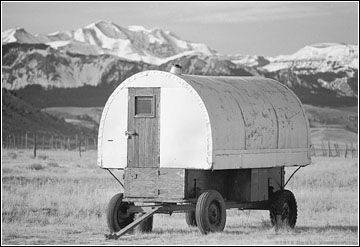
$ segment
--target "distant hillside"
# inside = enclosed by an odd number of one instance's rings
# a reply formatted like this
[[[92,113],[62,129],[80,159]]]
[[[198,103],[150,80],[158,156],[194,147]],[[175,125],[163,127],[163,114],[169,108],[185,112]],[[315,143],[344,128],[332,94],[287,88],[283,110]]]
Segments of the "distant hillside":
[[[354,147],[356,147],[358,143],[358,134],[344,129],[338,128],[312,128],[311,131],[311,143],[319,148],[323,142],[327,147],[329,141],[331,144],[338,143],[341,148],[345,148],[345,145],[348,144],[349,149],[352,142]]]
[[[11,92],[14,92],[25,101],[39,108],[54,107],[74,106],[75,107],[90,107],[99,106],[103,107],[111,93],[114,91],[115,87],[109,85],[105,85],[96,87],[94,86],[86,86],[75,88],[58,88],[46,89],[38,85],[28,85],[27,87]]]
[[[44,135],[74,135],[81,132],[86,135],[92,136],[96,135],[97,130],[93,129],[78,127],[72,124],[66,123],[65,120],[48,114],[33,106],[23,100],[16,95],[4,89],[2,91],[2,133],[3,137],[13,134],[36,133],[34,132]]]
[[[42,111],[55,116],[62,118],[67,122],[72,124],[86,127],[94,129],[94,128],[98,129],[103,109],[103,107],[48,107],[50,108],[46,108],[42,109]]]
[[[348,130],[352,132],[358,132],[358,107],[336,109],[327,107],[319,107],[308,105],[304,105],[307,117],[309,121],[310,127],[315,128],[342,128]]]

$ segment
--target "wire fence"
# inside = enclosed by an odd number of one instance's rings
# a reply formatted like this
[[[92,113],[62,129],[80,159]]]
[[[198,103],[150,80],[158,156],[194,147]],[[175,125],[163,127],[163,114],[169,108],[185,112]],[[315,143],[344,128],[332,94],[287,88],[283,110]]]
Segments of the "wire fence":
[[[78,134],[73,136],[57,135],[49,135],[30,133],[26,133],[21,135],[17,134],[9,134],[3,137],[3,144],[2,142],[3,149],[33,149],[36,157],[36,150],[42,149],[43,150],[79,150],[79,153],[89,150],[97,150],[97,136],[89,136]],[[358,156],[358,148],[356,144],[352,143],[339,143],[335,141],[324,141],[319,144],[315,144],[311,145],[311,156],[336,157],[354,158]]]
[[[41,149],[44,150],[78,150],[81,157],[81,152],[89,150],[97,150],[97,136],[89,136],[78,134],[72,136],[58,135],[51,135],[31,133],[26,133],[24,134],[9,134],[2,137],[2,143],[3,149],[30,149],[34,150],[34,156],[36,156],[36,151]]]
[[[311,145],[311,156],[335,157],[355,158],[358,157],[358,147],[353,142],[349,143],[339,143],[335,141],[324,141],[320,143],[322,144],[317,144]]]

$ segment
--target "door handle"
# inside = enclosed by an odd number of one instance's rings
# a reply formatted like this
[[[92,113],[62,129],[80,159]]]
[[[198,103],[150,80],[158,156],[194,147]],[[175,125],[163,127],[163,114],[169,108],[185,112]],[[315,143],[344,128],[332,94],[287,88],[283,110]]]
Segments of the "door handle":
[[[131,136],[134,136],[138,134],[134,131],[135,132],[125,131],[125,137],[126,135],[128,139],[131,139]]]

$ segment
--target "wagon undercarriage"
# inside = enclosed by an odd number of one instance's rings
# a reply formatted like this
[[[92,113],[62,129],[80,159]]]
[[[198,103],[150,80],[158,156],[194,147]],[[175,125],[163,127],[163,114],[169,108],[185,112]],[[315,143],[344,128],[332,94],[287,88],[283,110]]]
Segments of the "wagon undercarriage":
[[[115,230],[109,234],[104,235],[108,239],[117,239],[123,235],[131,231],[137,226],[143,224],[142,231],[148,232],[152,230],[152,218],[154,214],[161,214],[186,213],[186,221],[189,226],[198,226],[201,233],[206,234],[210,232],[222,231],[225,226],[227,209],[252,210],[270,210],[270,218],[272,225],[276,227],[280,224],[286,224],[291,227],[295,225],[297,214],[296,202],[295,198],[291,192],[286,190],[281,190],[275,193],[270,200],[254,202],[246,202],[224,201],[220,193],[214,190],[209,190],[202,193],[198,199],[187,202],[171,203],[141,203],[141,205],[136,205],[128,200],[123,200],[123,193],[113,196],[118,198],[118,205],[114,207],[110,204],[108,210],[108,224],[110,229],[114,229],[114,225],[119,225],[118,231]],[[134,220],[134,215],[140,216]],[[284,194],[290,198],[283,198]],[[113,214],[109,217],[109,211]],[[125,223],[121,229],[121,223]]]
[[[297,211],[295,198],[291,192],[283,189],[284,182],[283,177],[284,173],[283,168],[246,169],[217,171],[205,171],[182,169],[136,168],[127,168],[124,173],[124,188],[125,194],[120,193],[114,196],[109,204],[107,218],[110,234],[104,235],[109,239],[116,239],[130,231],[137,226],[144,231],[152,231],[152,218],[154,214],[186,213],[186,221],[189,226],[197,226],[201,233],[218,232],[223,230],[226,224],[226,209],[253,210],[269,210],[271,223],[276,226],[278,222],[284,223],[294,228],[297,215]]]

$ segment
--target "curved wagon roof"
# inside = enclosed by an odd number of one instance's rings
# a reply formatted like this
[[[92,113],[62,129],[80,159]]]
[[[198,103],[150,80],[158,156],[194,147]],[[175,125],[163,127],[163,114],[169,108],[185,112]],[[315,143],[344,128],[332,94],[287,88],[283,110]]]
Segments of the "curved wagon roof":
[[[310,143],[308,122],[303,108],[300,101],[290,89],[275,80],[258,77],[200,76],[192,75],[175,75],[167,72],[155,71],[147,71],[136,74],[124,81],[113,93],[107,102],[102,115],[99,132],[99,165],[104,168],[126,168],[126,150],[127,142],[122,139],[127,128],[128,88],[135,87],[153,87],[160,88],[160,167],[171,167],[201,169],[227,169],[306,165],[310,163],[309,150]],[[113,157],[115,149],[118,156]],[[110,135],[113,141],[108,142]]]

